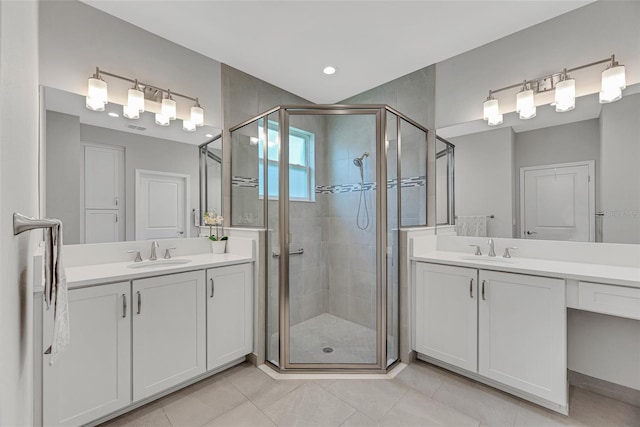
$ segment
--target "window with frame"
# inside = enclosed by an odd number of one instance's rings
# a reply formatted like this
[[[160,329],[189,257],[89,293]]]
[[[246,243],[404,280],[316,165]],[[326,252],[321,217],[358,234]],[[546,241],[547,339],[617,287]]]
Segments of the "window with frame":
[[[293,201],[315,201],[314,156],[314,134],[294,127],[289,127],[289,198]],[[279,190],[278,175],[278,158],[279,154],[278,139],[279,126],[277,122],[268,121],[267,148],[268,198],[277,199]],[[258,143],[258,183],[259,197],[264,197],[264,161],[263,121],[261,120],[258,125],[259,138]]]

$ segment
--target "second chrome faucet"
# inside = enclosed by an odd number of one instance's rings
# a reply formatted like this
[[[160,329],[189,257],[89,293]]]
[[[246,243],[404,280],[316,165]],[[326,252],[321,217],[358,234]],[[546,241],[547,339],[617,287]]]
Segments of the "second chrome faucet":
[[[490,238],[489,240],[488,238],[489,249],[488,257],[496,257],[496,255],[494,245],[494,240]]]

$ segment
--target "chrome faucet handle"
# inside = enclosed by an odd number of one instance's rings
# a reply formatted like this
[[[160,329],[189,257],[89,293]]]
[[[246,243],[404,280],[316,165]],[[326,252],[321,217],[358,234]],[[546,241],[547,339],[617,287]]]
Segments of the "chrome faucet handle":
[[[479,245],[475,245],[471,244],[468,246],[473,247],[477,248],[476,249],[474,255],[479,256],[483,255],[482,254]]]
[[[167,248],[165,251],[164,259],[171,259],[172,257],[170,251],[171,250],[175,250],[176,248],[174,247],[172,248]]]
[[[142,259],[141,254],[139,250],[130,250],[126,252],[129,253],[136,253],[136,256],[134,262],[142,262]]]
[[[494,243],[494,241],[492,238],[488,239],[489,249],[488,257],[496,257]]]
[[[506,258],[511,258],[510,250],[516,250],[519,248],[517,247],[506,247],[504,251],[503,257]]]

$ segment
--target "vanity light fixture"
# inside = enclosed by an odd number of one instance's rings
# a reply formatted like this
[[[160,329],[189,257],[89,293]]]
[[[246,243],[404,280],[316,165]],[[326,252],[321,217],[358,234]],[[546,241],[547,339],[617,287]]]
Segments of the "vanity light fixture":
[[[483,119],[488,121],[489,126],[493,126],[498,125],[503,123],[503,115],[499,113],[499,104],[497,99],[493,98],[491,90],[487,99],[483,105]]]
[[[536,107],[534,97],[534,92],[525,81],[523,84],[522,90],[517,94],[516,110],[519,114],[520,119],[530,119],[536,116]]]
[[[174,92],[169,89],[165,89],[133,79],[101,70],[97,66],[95,74],[88,79],[88,87],[86,99],[86,108],[95,111],[104,111],[108,100],[107,84],[102,77],[107,76],[133,83],[133,87],[127,91],[127,104],[123,106],[123,116],[129,119],[138,119],[141,113],[145,111],[145,100],[160,103],[160,112],[155,114],[155,123],[161,126],[169,126],[171,121],[177,119],[177,104],[173,97],[180,97],[196,102],[190,110],[190,117],[183,121],[183,130],[190,132],[195,131],[196,127],[204,125],[204,111],[197,97],[192,97]]]
[[[607,67],[602,73],[601,90],[599,94],[600,103],[607,103],[619,100],[622,96],[622,90],[626,87],[624,66],[619,64],[615,59],[615,55],[611,55],[611,57],[562,71],[500,88],[489,90],[489,96],[483,105],[483,118],[491,127],[503,123],[502,116],[499,112],[498,100],[493,97],[495,93],[519,87],[523,88],[516,96],[516,110],[519,114],[520,119],[529,119],[536,116],[535,94],[555,90],[555,102],[551,105],[555,105],[556,112],[565,112],[573,110],[575,106],[576,84],[575,79],[570,77],[567,73],[601,64],[608,63]]]
[[[560,78],[560,81],[556,84],[555,93],[555,102],[556,112],[566,112],[575,109],[575,79],[569,78],[565,69]]]

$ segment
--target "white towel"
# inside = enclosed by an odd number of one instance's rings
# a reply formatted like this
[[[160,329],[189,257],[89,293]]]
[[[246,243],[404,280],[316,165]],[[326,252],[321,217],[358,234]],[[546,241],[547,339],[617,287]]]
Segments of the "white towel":
[[[456,222],[456,231],[458,236],[464,236],[487,237],[487,216],[458,216]]]
[[[68,295],[65,270],[62,261],[63,231],[62,226],[62,222],[58,220],[54,220],[58,224],[46,230],[45,237],[45,286],[44,299],[48,309],[53,302],[54,312],[54,327],[51,351],[50,364],[54,363],[70,342],[70,334],[68,304]]]

